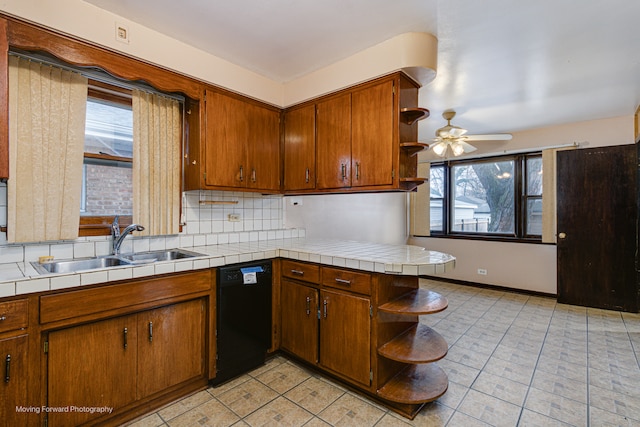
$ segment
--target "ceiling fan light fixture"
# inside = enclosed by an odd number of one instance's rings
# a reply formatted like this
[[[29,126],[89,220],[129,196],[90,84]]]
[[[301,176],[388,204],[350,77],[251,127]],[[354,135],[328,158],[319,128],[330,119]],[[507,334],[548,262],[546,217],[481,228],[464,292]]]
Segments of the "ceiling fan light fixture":
[[[451,148],[454,155],[455,156],[459,156],[463,154],[464,152],[464,148],[461,144],[457,142],[453,142],[452,144],[451,142]]]
[[[443,158],[445,154],[447,149],[447,145],[446,143],[441,141],[433,146],[432,149],[435,154]]]

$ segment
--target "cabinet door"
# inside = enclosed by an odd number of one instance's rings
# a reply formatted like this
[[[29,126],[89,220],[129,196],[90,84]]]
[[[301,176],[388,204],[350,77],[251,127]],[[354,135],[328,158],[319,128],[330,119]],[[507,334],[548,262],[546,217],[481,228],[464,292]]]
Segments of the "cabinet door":
[[[393,90],[394,82],[390,80],[352,93],[352,154],[351,165],[353,186],[366,186],[389,185],[393,184],[394,134],[394,97]]]
[[[249,143],[247,148],[248,152],[246,183],[247,187],[253,189],[278,191],[280,187],[280,128],[280,112],[251,104],[247,109],[248,113],[248,121],[246,125],[249,129]]]
[[[205,186],[243,187],[247,176],[247,169],[245,149],[248,143],[249,137],[247,122],[248,115],[247,110],[248,104],[240,100],[216,92],[206,91],[206,133],[204,151]]]
[[[315,189],[315,151],[316,147],[315,136],[315,105],[309,105],[309,106],[289,111],[285,114],[284,133],[284,184],[285,190],[294,190]]]
[[[316,150],[317,160],[317,189],[325,189],[347,187],[351,186],[351,93],[319,102],[316,106],[317,144]]]
[[[315,364],[318,360],[318,320],[317,316],[318,298],[318,290],[286,279],[282,279],[281,287],[281,314],[282,318],[281,347],[307,361]]]
[[[134,401],[136,397],[135,391],[136,377],[136,315],[131,315],[51,332],[48,339],[48,407],[63,408],[68,406],[83,407],[110,407],[116,409]],[[48,412],[48,426],[62,426],[79,425],[102,415],[97,413],[72,411],[68,412]]]
[[[182,382],[204,376],[205,338],[205,308],[202,300],[194,300],[144,312],[138,314],[138,372],[137,397],[142,398]]]
[[[366,386],[370,385],[371,359],[370,354],[371,330],[370,305],[369,298],[356,296],[346,293],[322,290],[321,294],[320,349],[320,365]]]
[[[17,337],[0,340],[0,371],[2,374],[2,383],[0,387],[0,426],[5,427],[10,427],[22,425],[27,425],[28,413],[21,413],[16,408],[21,406],[28,407],[32,405],[27,400],[27,345],[28,335],[23,335]]]

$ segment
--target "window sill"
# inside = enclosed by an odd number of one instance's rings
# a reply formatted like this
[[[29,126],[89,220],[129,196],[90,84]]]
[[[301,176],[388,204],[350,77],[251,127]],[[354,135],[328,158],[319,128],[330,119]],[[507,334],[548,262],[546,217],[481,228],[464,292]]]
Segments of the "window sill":
[[[542,242],[541,238],[519,238],[503,236],[494,236],[480,235],[482,236],[451,234],[447,235],[441,234],[433,234],[428,236],[420,235],[413,235],[410,237],[421,238],[432,238],[445,239],[464,240],[487,241],[497,242],[520,243],[532,244],[555,245],[555,243],[548,243]]]

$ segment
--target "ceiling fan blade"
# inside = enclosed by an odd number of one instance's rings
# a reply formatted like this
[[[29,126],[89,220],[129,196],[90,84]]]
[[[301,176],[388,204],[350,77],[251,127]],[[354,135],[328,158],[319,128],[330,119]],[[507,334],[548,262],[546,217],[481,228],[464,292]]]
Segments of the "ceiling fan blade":
[[[449,133],[453,138],[458,138],[464,135],[467,131],[466,129],[454,127],[454,128],[451,129]]]
[[[465,135],[464,139],[467,141],[505,141],[513,139],[511,134],[480,134],[478,135]]]
[[[462,141],[458,141],[457,144],[459,144],[463,149],[464,153],[469,153],[477,150],[477,148],[472,145],[467,143],[467,142]]]

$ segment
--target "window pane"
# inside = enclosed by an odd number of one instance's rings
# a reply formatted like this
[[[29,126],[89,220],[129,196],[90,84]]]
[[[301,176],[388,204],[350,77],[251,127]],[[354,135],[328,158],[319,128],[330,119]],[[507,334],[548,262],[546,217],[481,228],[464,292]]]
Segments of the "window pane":
[[[515,229],[514,171],[514,160],[493,162],[481,162],[456,166],[452,167],[455,197],[452,209],[452,231],[467,232],[513,234]]]
[[[131,164],[125,164],[113,162],[103,162],[103,164],[92,164],[89,159],[85,159],[84,172],[84,197],[81,215],[88,216],[127,215],[132,215],[133,207],[133,198],[132,171]]]
[[[83,176],[83,189],[81,209],[81,216],[132,215],[133,201],[132,163],[125,161],[119,161],[123,158],[132,158],[133,148],[133,131],[132,126],[133,116],[131,106],[107,100],[90,97],[87,101],[85,136],[85,154]],[[97,159],[86,154],[100,154]]]
[[[131,107],[121,104],[93,98],[89,98],[87,102],[85,136],[85,152],[89,153],[100,154],[122,157],[132,157],[132,123],[133,117]]]
[[[538,235],[538,236],[542,234],[542,199],[539,198],[535,199],[529,199],[527,202],[527,214],[526,223],[527,227],[526,234],[529,235]]]
[[[430,229],[433,231],[444,231],[443,214],[444,180],[444,167],[440,166],[434,167],[433,165],[430,169]]]
[[[527,179],[527,195],[533,195],[538,196],[542,195],[542,157],[531,157],[526,159]]]

